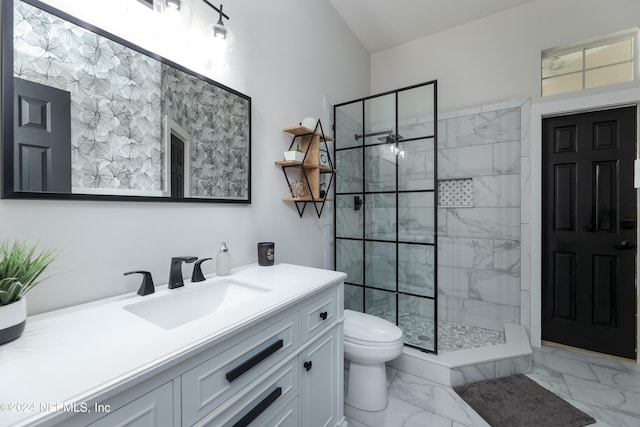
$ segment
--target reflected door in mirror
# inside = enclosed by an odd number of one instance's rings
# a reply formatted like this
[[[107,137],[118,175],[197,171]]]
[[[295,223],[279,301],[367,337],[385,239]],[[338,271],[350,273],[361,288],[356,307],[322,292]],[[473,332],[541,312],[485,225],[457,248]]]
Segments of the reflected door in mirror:
[[[171,197],[184,197],[184,153],[185,149],[184,142],[174,134],[171,134]]]
[[[67,193],[71,191],[71,149],[69,142],[71,133],[70,118],[70,92],[14,77],[14,149],[15,163],[14,178],[18,191],[51,192]]]

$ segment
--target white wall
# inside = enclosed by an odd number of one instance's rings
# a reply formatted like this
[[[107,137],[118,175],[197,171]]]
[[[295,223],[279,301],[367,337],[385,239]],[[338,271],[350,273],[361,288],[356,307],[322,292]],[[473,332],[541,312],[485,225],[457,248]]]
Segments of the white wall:
[[[326,0],[236,0],[223,8],[231,18],[227,24],[236,35],[236,46],[230,69],[224,72],[207,72],[193,35],[188,45],[167,43],[168,39],[158,39],[153,14],[142,9],[135,0],[94,0],[79,2],[75,0],[46,0],[52,5],[106,29],[252,97],[252,205],[169,203],[0,200],[0,237],[36,240],[63,250],[52,271],[57,274],[27,295],[31,314],[137,290],[140,277],[122,277],[123,272],[135,269],[151,270],[156,284],[167,283],[170,257],[180,255],[215,256],[221,240],[229,241],[232,267],[257,261],[256,242],[264,240],[276,241],[276,261],[323,267],[325,260],[324,222],[308,212],[300,220],[294,206],[281,202],[288,192],[281,170],[274,165],[291,140],[280,129],[295,124],[307,116],[324,118],[323,96],[342,101],[366,96],[369,92],[369,55]],[[193,7],[194,29],[202,29],[205,22],[217,22],[217,14],[197,0],[186,0]],[[204,263],[205,273],[214,272],[214,262]],[[163,33],[174,35],[180,32],[164,28]],[[184,268],[185,276],[191,275],[191,265]],[[332,215],[330,205],[324,215]]]
[[[542,50],[591,38],[639,26],[640,0],[536,0],[515,8],[383,51],[373,54],[371,62],[371,93],[377,93],[434,79],[438,79],[438,111],[452,111],[471,106],[482,105],[504,100],[531,98],[533,103],[540,102],[540,55]]]

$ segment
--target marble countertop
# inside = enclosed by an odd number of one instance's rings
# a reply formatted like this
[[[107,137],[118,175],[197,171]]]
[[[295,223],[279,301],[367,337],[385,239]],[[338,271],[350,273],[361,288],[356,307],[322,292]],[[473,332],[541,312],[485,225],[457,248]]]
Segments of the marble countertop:
[[[59,416],[61,411],[47,410],[51,405],[88,402],[108,392],[120,391],[136,383],[136,378],[146,377],[161,371],[168,362],[197,353],[201,349],[223,339],[247,325],[305,297],[344,279],[345,273],[286,264],[277,264],[270,267],[249,266],[233,269],[231,276],[219,277],[211,276],[204,282],[191,284],[185,279],[185,288],[201,286],[227,278],[272,289],[258,297],[243,302],[239,309],[214,312],[201,318],[173,329],[163,329],[135,315],[123,308],[136,302],[149,300],[183,290],[157,286],[155,293],[144,297],[133,293],[29,317],[23,335],[15,341],[0,346],[0,426],[17,426],[30,425]]]

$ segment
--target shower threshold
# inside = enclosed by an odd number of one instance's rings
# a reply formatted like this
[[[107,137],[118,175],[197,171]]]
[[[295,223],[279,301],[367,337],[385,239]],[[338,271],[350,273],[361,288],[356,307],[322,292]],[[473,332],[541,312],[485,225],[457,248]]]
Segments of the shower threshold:
[[[505,323],[504,342],[487,346],[459,349],[446,351],[436,355],[405,346],[401,355],[387,364],[393,368],[448,386],[455,386],[477,381],[520,373],[528,373],[532,371],[532,351],[525,328],[521,325]]]

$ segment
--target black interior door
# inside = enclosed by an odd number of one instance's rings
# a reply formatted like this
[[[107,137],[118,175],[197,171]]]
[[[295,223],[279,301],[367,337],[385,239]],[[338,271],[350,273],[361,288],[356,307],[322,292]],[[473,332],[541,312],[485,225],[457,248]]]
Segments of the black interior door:
[[[171,197],[178,198],[184,197],[184,142],[175,135],[171,133]]]
[[[636,335],[635,311],[636,303],[635,279],[636,247],[636,191],[633,186],[633,162],[636,156],[636,107],[629,107],[543,119],[543,148],[542,297],[542,339],[604,353],[636,359],[635,339]]]
[[[14,187],[16,191],[71,193],[71,132],[70,93],[62,90],[14,77]]]

